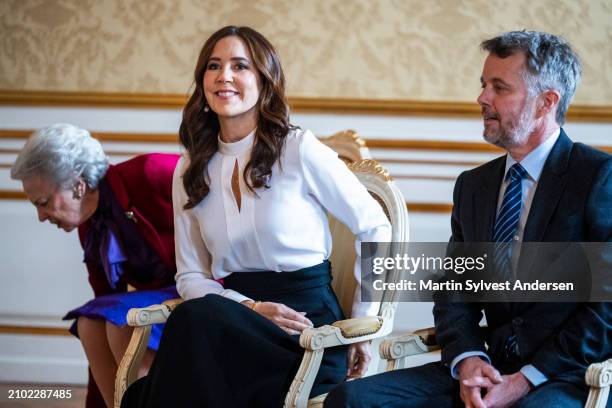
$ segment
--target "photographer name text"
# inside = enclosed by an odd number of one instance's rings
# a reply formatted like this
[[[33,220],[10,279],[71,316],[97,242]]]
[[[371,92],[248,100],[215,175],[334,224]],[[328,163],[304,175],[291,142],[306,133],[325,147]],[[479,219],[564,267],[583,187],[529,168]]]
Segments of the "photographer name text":
[[[395,282],[385,282],[382,280],[375,280],[372,282],[374,290],[381,291],[387,290],[398,291],[463,291],[476,293],[480,292],[495,291],[574,291],[574,284],[570,282],[543,282],[536,280],[533,282],[522,282],[519,280],[512,282],[509,281],[497,282],[467,280],[463,282],[457,282],[453,280],[446,281],[424,280],[416,281],[402,280]]]

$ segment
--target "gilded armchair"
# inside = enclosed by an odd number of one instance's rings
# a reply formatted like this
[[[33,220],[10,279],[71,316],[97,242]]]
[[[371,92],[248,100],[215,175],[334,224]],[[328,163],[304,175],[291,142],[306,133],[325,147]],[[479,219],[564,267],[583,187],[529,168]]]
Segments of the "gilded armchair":
[[[385,337],[391,332],[396,308],[396,303],[390,294],[385,293],[377,316],[339,321],[332,324],[304,331],[300,338],[300,343],[305,350],[304,357],[285,399],[285,406],[294,407],[321,406],[324,396],[319,396],[309,402],[308,398],[324,352],[326,348]],[[128,314],[128,324],[134,327],[133,335],[118,370],[115,386],[115,406],[119,407],[123,394],[129,385],[137,379],[137,372],[148,343],[152,324],[165,322],[174,308],[182,302],[179,298],[161,304],[139,309],[131,309]],[[348,166],[382,206],[392,225],[392,241],[403,242],[408,240],[408,223],[406,206],[403,197],[385,170],[373,160],[364,160]],[[353,271],[355,258],[354,237],[346,227],[334,218],[330,216],[330,227],[333,241],[331,258],[334,290],[346,315],[350,315],[351,304],[356,286]]]
[[[383,294],[378,316],[343,320],[329,325],[303,331],[299,343],[305,350],[301,364],[285,399],[285,407],[322,407],[326,394],[309,399],[309,395],[324,352],[326,348],[383,338],[391,332],[395,315],[396,303],[393,291],[389,291]],[[408,216],[403,196],[386,171],[375,160],[363,160],[348,166],[382,206],[392,225],[392,241],[399,243],[408,241]],[[355,238],[347,228],[330,216],[330,227],[333,239],[332,254],[330,258],[333,272],[333,288],[346,315],[350,315],[350,310],[356,285],[353,275],[353,267],[355,258],[354,243]]]

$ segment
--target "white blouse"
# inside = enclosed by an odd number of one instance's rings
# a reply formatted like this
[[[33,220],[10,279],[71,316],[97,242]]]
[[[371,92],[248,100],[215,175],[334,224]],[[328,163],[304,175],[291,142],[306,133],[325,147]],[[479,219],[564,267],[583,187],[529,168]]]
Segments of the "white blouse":
[[[188,199],[183,185],[182,178],[188,158],[182,156],[173,176],[173,198],[177,271],[177,290],[184,299],[201,297],[209,293],[215,293],[239,302],[250,299],[234,290],[225,289],[215,279],[221,279],[235,272],[275,271],[288,273],[318,264],[329,258],[332,246],[326,210],[347,226],[357,236],[356,249],[358,255],[355,265],[355,277],[360,282],[360,256],[361,242],[389,242],[391,237],[391,227],[382,209],[355,176],[330,148],[324,145],[309,131],[297,129],[288,134],[280,162],[274,164],[268,188],[256,189],[257,196],[248,190],[242,175],[250,156],[254,140],[254,132],[234,143],[225,143],[219,140],[219,152],[213,156],[208,165],[210,192],[198,205],[188,211],[183,208]],[[357,290],[352,312],[353,317],[376,314],[377,304],[360,302]],[[238,161],[241,201],[240,210],[231,187],[232,173]]]

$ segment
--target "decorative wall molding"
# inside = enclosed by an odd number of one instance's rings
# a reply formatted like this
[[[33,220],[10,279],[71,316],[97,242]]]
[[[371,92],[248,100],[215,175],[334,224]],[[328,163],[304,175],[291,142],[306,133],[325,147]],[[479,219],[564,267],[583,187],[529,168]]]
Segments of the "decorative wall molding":
[[[379,99],[291,97],[289,97],[289,102],[293,111],[301,112],[385,115],[471,118],[480,117],[480,107],[474,102],[446,101],[389,100]],[[35,106],[52,106],[138,108],[182,109],[189,96],[180,94],[138,93],[121,93],[46,91],[0,90],[0,105]],[[588,105],[575,104],[571,106],[568,113],[568,120],[575,121],[604,122],[612,122],[612,106]]]
[[[113,150],[105,149],[105,153],[110,156],[122,156],[131,157],[146,153],[143,151],[137,151],[117,150]],[[13,154],[17,155],[21,150],[17,148],[0,148],[0,154]],[[0,163],[0,166],[6,166],[11,167],[13,163]]]
[[[446,141],[438,140],[404,140],[382,139],[366,139],[367,148],[374,149],[415,150],[426,150],[445,151],[460,152],[483,153],[500,153],[504,151],[501,148],[484,142]],[[612,145],[592,145],[592,147],[612,154]],[[383,158],[381,161],[385,161]]]
[[[27,200],[27,197],[25,193],[21,191],[7,190],[0,190],[0,200]]]
[[[377,159],[380,163],[391,164],[399,164],[422,165],[445,165],[458,166],[475,167],[480,165],[484,163],[483,161],[475,161],[453,160],[434,160],[406,158],[379,158]],[[0,153],[2,150],[0,148]]]
[[[135,108],[182,109],[187,100],[187,95],[176,94],[134,93],[79,92],[55,91],[32,91],[10,90],[0,90],[0,105],[35,106],[58,106],[81,107],[100,107]]]
[[[144,143],[170,143],[174,144],[178,143],[178,135],[171,133],[128,133],[106,132],[92,132],[92,135],[101,141],[106,142]],[[27,139],[35,129],[27,130],[16,130],[0,129],[0,139]]]
[[[407,206],[409,212],[428,213],[450,213],[452,209],[452,204],[442,203],[424,203],[426,202],[418,203],[410,203],[406,202]]]
[[[391,178],[397,180],[401,179],[410,180],[426,180],[447,181],[454,182],[457,177],[453,176],[429,175],[402,174],[394,174]]]
[[[418,212],[445,213],[450,212],[452,208],[452,204],[440,203],[434,203],[418,202],[420,203],[407,202],[406,204],[409,211]],[[27,196],[22,191],[8,190],[2,189],[0,192],[0,200],[27,200]]]
[[[501,148],[482,142],[449,141],[435,140],[401,140],[376,138],[364,139],[367,147],[371,149],[418,150],[450,151],[455,152],[490,153],[497,153],[502,152]],[[178,135],[170,133],[126,133],[104,132],[92,132],[93,136],[104,142],[147,143],[178,143]],[[27,139],[34,130],[16,130],[0,129],[0,139]],[[600,150],[612,153],[612,145],[608,146],[597,145],[592,147]],[[464,162],[457,163],[453,162],[445,163],[441,162],[432,164],[459,164]],[[124,155],[130,152],[120,152],[116,154]],[[387,160],[381,159],[381,163]]]
[[[460,152],[485,153],[497,153],[502,152],[502,149],[490,144],[482,142],[449,141],[437,140],[411,140],[379,139],[367,139],[366,144],[368,148],[373,149],[411,150],[423,150],[446,151]]]
[[[57,336],[72,336],[68,329],[64,328],[53,327],[31,326],[0,325],[0,334],[38,335]]]

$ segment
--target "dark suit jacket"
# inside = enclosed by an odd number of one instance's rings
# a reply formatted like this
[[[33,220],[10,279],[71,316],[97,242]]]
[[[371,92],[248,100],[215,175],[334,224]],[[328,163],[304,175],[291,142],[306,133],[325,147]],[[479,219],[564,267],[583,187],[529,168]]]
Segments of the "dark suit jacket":
[[[583,383],[585,371],[589,364],[612,357],[612,309],[609,303],[453,303],[439,297],[433,305],[437,339],[442,348],[442,361],[449,365],[458,354],[469,351],[484,351],[491,357],[493,365],[504,373],[517,372],[523,365],[531,364],[549,378],[564,378],[570,381]],[[573,143],[562,130],[545,164],[537,186],[524,231],[523,242],[610,242],[612,238],[612,156],[579,143]],[[466,242],[491,242],[496,209],[506,158],[502,157],[460,174],[455,186],[451,224],[452,228],[451,241]],[[520,353],[519,359],[508,361],[502,349],[506,340],[512,333],[517,336]],[[485,330],[477,327],[484,311],[488,326]]]

